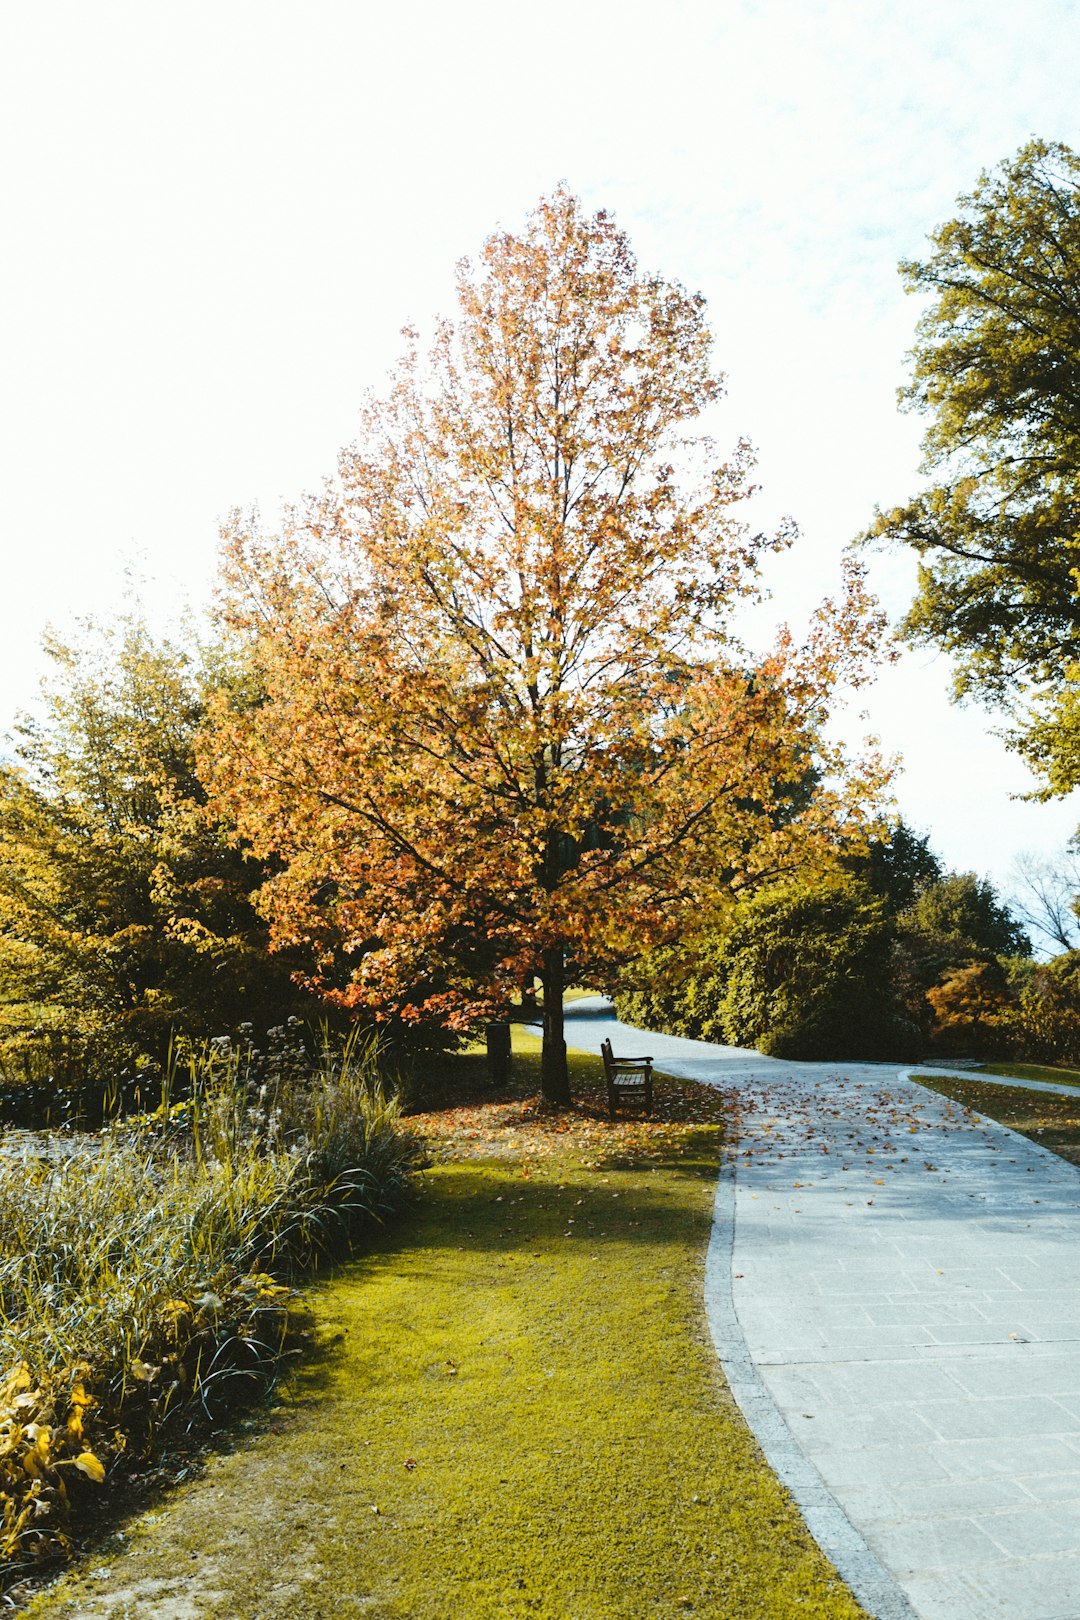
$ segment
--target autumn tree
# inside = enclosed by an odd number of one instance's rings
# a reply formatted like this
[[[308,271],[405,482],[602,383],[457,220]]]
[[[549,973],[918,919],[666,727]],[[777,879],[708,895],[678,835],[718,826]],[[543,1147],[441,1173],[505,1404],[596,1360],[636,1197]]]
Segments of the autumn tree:
[[[511,990],[538,974],[544,987],[543,1088],[554,1103],[568,1100],[562,1005],[567,977],[605,980],[624,959],[668,937],[726,893],[830,847],[866,817],[885,773],[874,757],[855,767],[824,731],[837,683],[859,679],[882,626],[852,571],[842,601],[823,604],[802,646],[783,632],[770,655],[752,659],[732,633],[735,606],[758,589],[758,562],[791,537],[754,535],[732,513],[749,492],[750,450],[742,443],[725,463],[701,431],[700,416],[720,394],[701,297],[638,269],[626,238],[605,212],[590,217],[561,189],[538,206],[521,235],[498,232],[458,275],[459,319],[441,324],[426,360],[414,333],[387,397],[366,404],[359,435],[322,493],[294,507],[277,535],[236,514],[225,532],[226,613],[267,696],[259,708],[233,713],[223,701],[204,747],[205,774],[221,811],[279,871],[261,895],[276,940],[313,942],[324,966],[312,979],[338,1005],[439,1015],[457,1028],[506,1003]]]
[[[872,534],[911,545],[920,560],[919,588],[904,629],[913,641],[942,646],[956,657],[955,689],[1002,706],[1014,716],[1012,740],[1056,793],[1080,782],[1080,598],[1077,581],[1080,550],[1080,158],[1063,144],[1033,140],[959,199],[959,213],[932,233],[930,254],[900,265],[908,290],[927,299],[917,330],[911,381],[901,392],[901,402],[927,417],[924,468],[933,482],[906,504],[878,515]]]

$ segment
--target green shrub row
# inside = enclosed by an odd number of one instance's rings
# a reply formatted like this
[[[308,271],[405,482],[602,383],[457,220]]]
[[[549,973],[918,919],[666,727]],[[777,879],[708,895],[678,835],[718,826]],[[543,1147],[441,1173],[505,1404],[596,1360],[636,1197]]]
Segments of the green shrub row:
[[[758,892],[733,908],[723,928],[651,954],[626,978],[615,1002],[620,1018],[639,1025],[798,1059],[862,1058],[904,1060],[932,1051],[951,1056],[1011,1055],[1039,1062],[1080,1061],[1080,953],[1069,953],[1048,964],[1034,964],[1022,952],[1031,948],[988,884],[969,874],[929,873],[902,887],[891,873],[875,887],[866,875],[843,871]]]

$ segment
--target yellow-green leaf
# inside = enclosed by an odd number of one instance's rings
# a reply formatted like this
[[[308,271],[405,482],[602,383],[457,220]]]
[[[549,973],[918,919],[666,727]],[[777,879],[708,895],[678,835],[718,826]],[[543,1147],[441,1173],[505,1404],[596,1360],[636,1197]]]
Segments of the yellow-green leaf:
[[[97,1457],[92,1452],[83,1452],[75,1460],[75,1467],[96,1483],[100,1484],[104,1482],[105,1476],[105,1469]]]

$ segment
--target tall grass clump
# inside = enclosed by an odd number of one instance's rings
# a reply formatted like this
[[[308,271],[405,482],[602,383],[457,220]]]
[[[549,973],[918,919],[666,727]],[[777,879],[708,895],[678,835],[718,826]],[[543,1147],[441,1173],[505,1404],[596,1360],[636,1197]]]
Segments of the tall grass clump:
[[[180,1104],[165,1100],[156,1115],[112,1126],[96,1138],[37,1138],[32,1147],[0,1149],[0,1583],[69,1550],[72,1516],[98,1500],[101,1486],[138,1470],[195,1427],[215,1422],[235,1404],[274,1381],[285,1354],[291,1284],[325,1257],[342,1251],[359,1228],[385,1217],[403,1200],[416,1142],[399,1124],[397,1099],[383,1086],[376,1047],[354,1041],[335,1054],[327,1044],[311,1064],[294,1041],[288,1063],[221,1041],[186,1057],[173,1076],[188,1094]]]

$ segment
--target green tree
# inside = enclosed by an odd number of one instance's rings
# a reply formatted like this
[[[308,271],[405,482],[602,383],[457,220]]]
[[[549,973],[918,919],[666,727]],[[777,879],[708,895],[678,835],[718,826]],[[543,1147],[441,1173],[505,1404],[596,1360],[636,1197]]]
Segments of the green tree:
[[[617,1002],[622,1019],[695,1037],[746,1044],[787,1056],[897,1055],[934,1040],[945,1023],[977,1042],[990,1030],[986,1016],[972,1026],[974,999],[987,996],[995,1014],[1016,999],[1008,981],[1032,949],[1026,934],[989,883],[971,874],[948,873],[926,838],[902,822],[870,839],[865,849],[842,856],[810,878],[806,872],[751,893],[675,945],[649,954],[623,976]]]
[[[230,829],[208,814],[194,764],[194,742],[210,689],[232,679],[212,653],[154,638],[137,614],[108,627],[86,625],[74,643],[47,642],[52,669],[40,718],[22,720],[14,764],[0,768],[0,1015],[16,1045],[32,1030],[47,1035],[53,1069],[62,1058],[95,1071],[163,1063],[174,1032],[200,1036],[227,1031],[244,1019],[264,1028],[294,1011],[310,1008],[290,980],[296,958],[269,956],[266,929],[250,906],[250,892],[266,878],[265,869],[236,846]]]
[[[912,545],[921,560],[918,593],[905,623],[911,640],[942,646],[956,657],[955,689],[1014,710],[1013,742],[1045,776],[1051,791],[1063,791],[1080,779],[1076,689],[1080,642],[1080,604],[1076,571],[1080,561],[1080,159],[1064,145],[1034,139],[959,199],[959,213],[932,233],[930,256],[901,264],[908,290],[929,298],[917,328],[911,382],[900,392],[903,404],[928,416],[924,469],[935,481],[906,504],[878,515],[871,534]],[[1018,706],[1024,696],[1040,704],[1034,715]]]
[[[943,863],[930,847],[929,836],[917,833],[901,818],[894,826],[869,840],[866,851],[847,857],[845,863],[854,875],[866,883],[873,893],[885,901],[890,912],[895,914],[913,903],[918,895],[945,876]]]
[[[921,888],[911,903],[897,913],[892,982],[897,1003],[908,1019],[919,1026],[928,1039],[951,1044],[946,1029],[961,1030],[965,1040],[977,1042],[988,1027],[986,1011],[977,1018],[971,1010],[982,996],[988,1008],[1003,1005],[1008,998],[1004,962],[1031,956],[1031,940],[987,879],[979,879],[975,874],[950,872]]]
[[[1012,915],[988,879],[980,879],[975,874],[953,872],[922,888],[913,901],[901,914],[899,920],[905,930],[935,942],[945,961],[953,963],[969,960],[1031,955],[1032,946],[1024,928]]]
[[[1027,962],[1011,964],[1015,1003],[1006,1014],[1005,1027],[1015,1053],[1031,1061],[1055,1064],[1075,1064],[1080,1062],[1080,950],[1070,949],[1048,961],[1040,963]]]
[[[893,1056],[901,1052],[912,1038],[894,1016],[890,978],[892,926],[885,904],[853,877],[842,874],[815,883],[801,882],[763,892],[741,906],[719,955],[718,976],[725,986],[719,1012],[728,1041],[775,1055],[802,1059]]]

